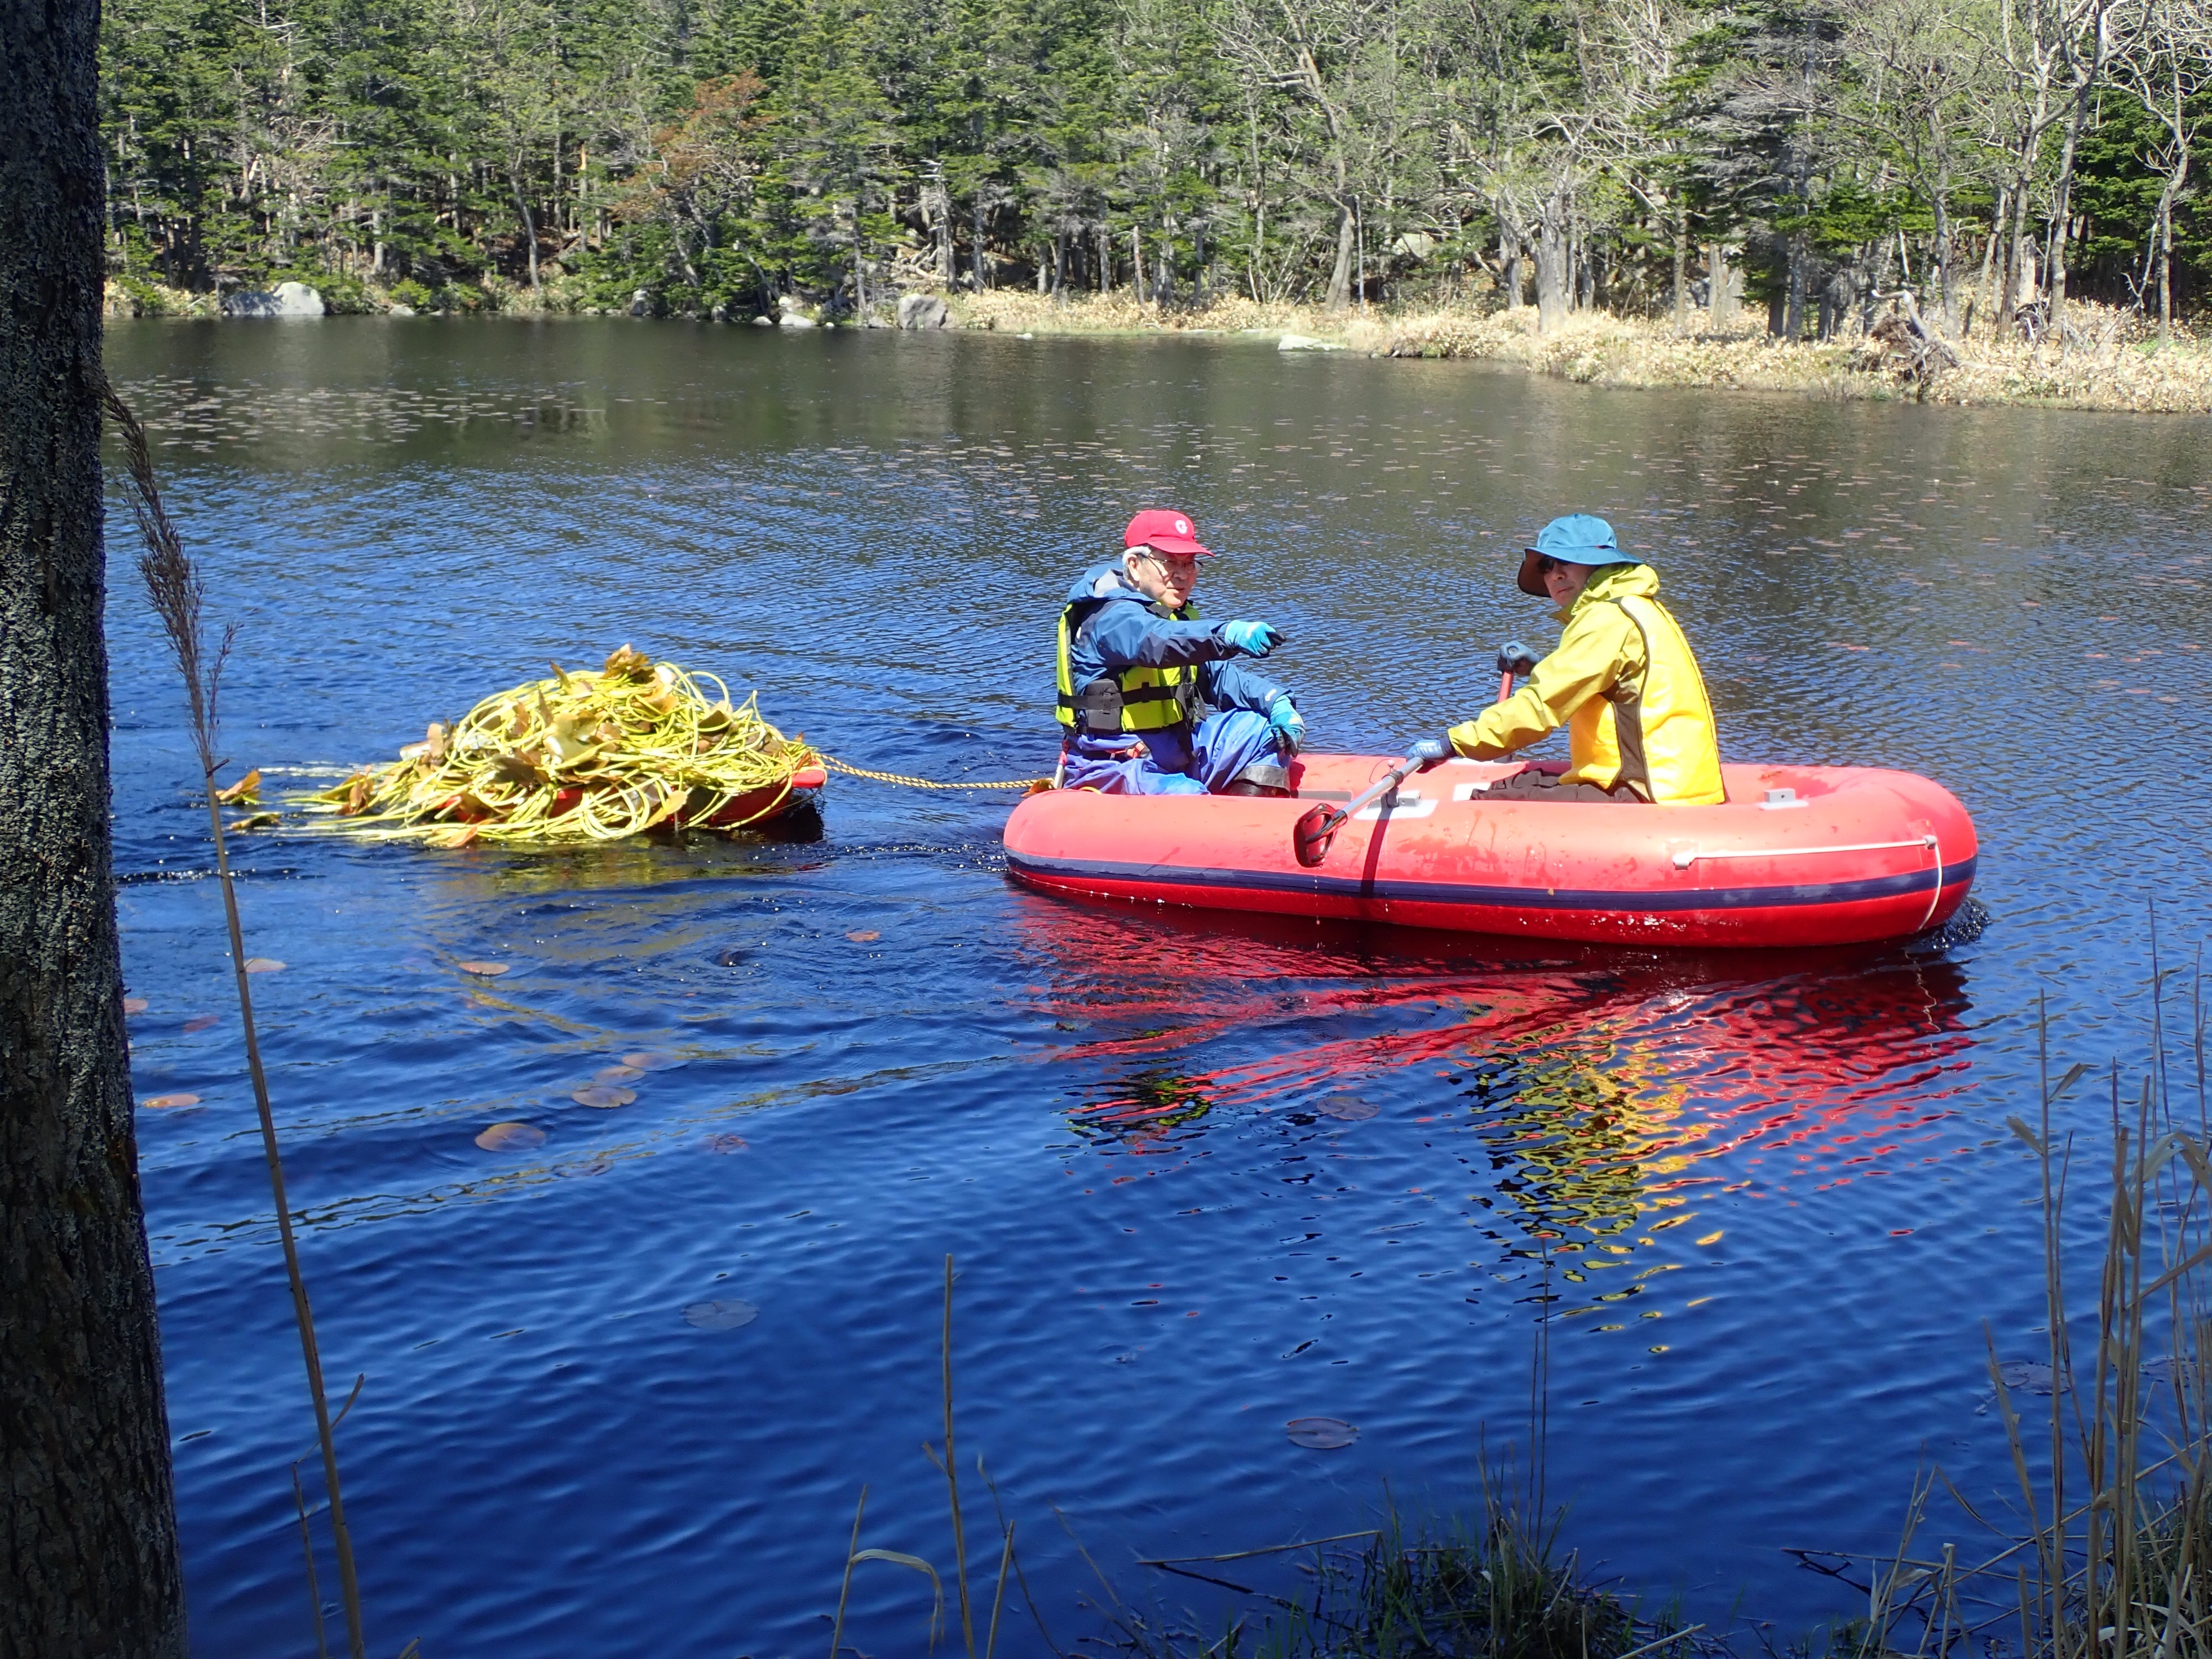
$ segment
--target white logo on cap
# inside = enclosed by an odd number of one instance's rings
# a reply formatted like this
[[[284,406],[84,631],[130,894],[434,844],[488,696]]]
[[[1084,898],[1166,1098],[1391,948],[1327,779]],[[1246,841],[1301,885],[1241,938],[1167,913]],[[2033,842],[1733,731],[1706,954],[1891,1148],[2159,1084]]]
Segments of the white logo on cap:
[[[1177,533],[1186,535],[1190,534],[1190,526],[1187,520],[1178,518],[1176,521],[1176,529]]]

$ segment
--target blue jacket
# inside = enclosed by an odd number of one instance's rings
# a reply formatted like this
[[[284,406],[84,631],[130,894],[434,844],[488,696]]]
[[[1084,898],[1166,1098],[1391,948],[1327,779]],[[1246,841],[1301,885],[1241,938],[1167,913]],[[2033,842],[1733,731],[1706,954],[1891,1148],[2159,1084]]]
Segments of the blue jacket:
[[[1158,615],[1143,592],[1129,583],[1120,562],[1095,565],[1073,585],[1063,605],[1099,601],[1078,624],[1069,643],[1071,676],[1079,687],[1115,669],[1131,665],[1170,666],[1200,665],[1200,688],[1207,704],[1217,709],[1247,709],[1265,714],[1286,690],[1242,665],[1246,659],[1218,636],[1217,623],[1203,621],[1180,621]]]

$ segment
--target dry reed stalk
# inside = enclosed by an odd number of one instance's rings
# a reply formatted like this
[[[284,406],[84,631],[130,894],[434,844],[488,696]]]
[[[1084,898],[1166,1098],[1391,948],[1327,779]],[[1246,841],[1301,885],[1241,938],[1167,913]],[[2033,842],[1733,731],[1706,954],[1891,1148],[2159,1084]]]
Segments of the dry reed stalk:
[[[955,1260],[948,1253],[945,1265],[941,1363],[945,1439],[942,1451],[925,1440],[921,1449],[946,1480],[956,1561],[956,1582],[964,1649],[969,1659],[979,1659],[969,1583],[963,1511],[957,1474],[951,1336]],[[836,1614],[834,1619],[831,1659],[838,1659],[854,1565],[866,1560],[884,1560],[926,1574],[933,1583],[935,1598],[928,1641],[933,1649],[941,1632],[945,1598],[942,1583],[933,1567],[920,1556],[875,1548],[860,1549],[858,1545],[867,1489],[862,1487],[845,1562]],[[1010,1573],[1019,1577],[1021,1571],[1014,1547],[1015,1526],[1006,1518],[996,1490],[979,1455],[976,1472],[992,1494],[1002,1534],[1001,1557],[994,1586],[987,1638],[980,1659],[994,1659]],[[1048,1648],[1057,1653],[1040,1616],[1036,1620]],[[1022,1589],[1034,1617],[1037,1612],[1023,1577]]]
[[[2026,1529],[1984,1562],[1961,1568],[1950,1545],[1934,1563],[1910,1553],[1935,1479],[1917,1481],[1900,1544],[1872,1586],[1864,1656],[1902,1654],[1902,1630],[1918,1622],[1917,1653],[1939,1655],[2007,1624],[2016,1626],[2021,1659],[2206,1659],[2212,1655],[2212,1603],[2203,1587],[2212,1553],[2212,1427],[2206,1366],[2212,1346],[2212,1149],[2204,1135],[2202,974],[2191,998],[2191,1036],[2201,1094],[2195,1132],[2177,1127],[2166,1055],[2163,981],[2153,941],[2154,1061],[2129,1100],[2115,1063],[2108,1078],[2107,1208],[2091,1341],[2085,1328],[2077,1373],[2063,1250],[2072,1145],[2052,1129],[2052,1108],[2089,1070],[2079,1064],[2050,1081],[2048,1009],[2039,1003],[2039,1122],[2008,1121],[2038,1158],[2040,1176],[2049,1379],[2048,1468],[2032,1468],[2028,1434],[1991,1336],[1987,1337],[1989,1370],[2020,1492]],[[2150,1407],[2162,1395],[2172,1407],[2171,1421],[2161,1424]],[[1992,1597],[1987,1580],[2008,1584],[2009,1607]]]
[[[235,636],[235,628],[226,629],[211,663],[205,657],[201,615],[205,590],[163,505],[143,426],[111,386],[103,400],[125,447],[134,516],[145,549],[138,567],[185,684],[193,743],[201,765],[220,890],[222,896],[249,1071],[324,1466],[351,1659],[366,1659],[367,1649],[352,1545],[344,1516],[334,1435],[311,1307],[302,1274],[252,1003],[238,900],[228,856],[216,775],[224,763],[216,750],[221,673]]]

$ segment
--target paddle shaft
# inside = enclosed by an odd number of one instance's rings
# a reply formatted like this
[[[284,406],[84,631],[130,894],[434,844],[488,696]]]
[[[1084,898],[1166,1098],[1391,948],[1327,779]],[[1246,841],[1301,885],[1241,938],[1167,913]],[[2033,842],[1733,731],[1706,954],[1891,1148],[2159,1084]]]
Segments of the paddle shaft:
[[[1373,785],[1340,807],[1330,807],[1321,822],[1307,833],[1312,840],[1333,834],[1358,812],[1394,790],[1424,763],[1419,757],[1409,757],[1400,763]]]

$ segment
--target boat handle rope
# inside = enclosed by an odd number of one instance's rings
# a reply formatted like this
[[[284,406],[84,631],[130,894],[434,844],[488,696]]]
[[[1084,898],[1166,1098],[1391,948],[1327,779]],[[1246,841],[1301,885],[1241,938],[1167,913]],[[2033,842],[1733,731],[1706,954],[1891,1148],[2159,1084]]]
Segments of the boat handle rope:
[[[826,769],[848,775],[902,786],[933,790],[987,789],[1017,789],[1033,790],[1054,783],[1050,777],[1006,781],[939,782],[903,775],[856,767],[817,751],[817,757]]]
[[[1943,890],[1943,860],[1937,836],[1929,832],[1911,841],[1770,849],[1741,849],[1704,851],[1693,848],[1672,853],[1670,860],[1677,870],[1686,870],[1700,860],[1761,858],[1899,849],[1918,847],[1929,849],[1934,856],[1936,878],[1929,907],[1921,926],[1924,929],[1931,920]]]
[[[1741,849],[1705,851],[1694,848],[1674,852],[1670,858],[1676,869],[1687,869],[1699,860],[1750,858],[1765,859],[1787,856],[1899,849],[1917,847],[1936,848],[1939,870],[1942,861],[1936,836],[1929,834],[1911,840],[1885,842],[1765,849]]]

